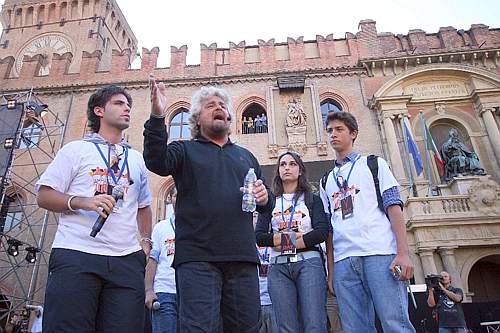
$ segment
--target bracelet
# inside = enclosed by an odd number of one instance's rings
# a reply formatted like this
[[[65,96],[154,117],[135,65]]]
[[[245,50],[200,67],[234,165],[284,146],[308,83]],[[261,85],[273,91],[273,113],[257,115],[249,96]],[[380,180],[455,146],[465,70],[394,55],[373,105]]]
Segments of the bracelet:
[[[152,248],[153,245],[153,242],[151,238],[147,237],[142,237],[140,241],[143,242],[145,241],[146,242],[150,244]]]
[[[71,205],[72,198],[73,199],[77,196],[73,195],[69,197],[67,201],[67,208],[70,210],[68,211],[75,212],[78,211],[74,209]]]

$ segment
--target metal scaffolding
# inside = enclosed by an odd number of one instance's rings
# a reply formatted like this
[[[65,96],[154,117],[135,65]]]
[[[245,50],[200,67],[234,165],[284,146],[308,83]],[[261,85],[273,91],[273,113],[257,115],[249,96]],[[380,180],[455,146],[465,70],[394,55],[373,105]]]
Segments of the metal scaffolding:
[[[7,129],[0,111],[0,128],[11,131],[14,135],[14,142],[0,142],[0,149],[11,147],[6,154],[7,158],[5,173],[0,176],[0,292],[2,297],[0,309],[0,327],[15,313],[27,312],[25,306],[33,304],[38,305],[43,302],[43,292],[47,275],[51,241],[56,222],[54,214],[37,206],[35,184],[62,145],[65,127],[65,121],[38,97],[36,93],[31,90],[10,94],[0,95],[0,104],[4,111],[9,103],[21,107],[22,114],[17,129]]]

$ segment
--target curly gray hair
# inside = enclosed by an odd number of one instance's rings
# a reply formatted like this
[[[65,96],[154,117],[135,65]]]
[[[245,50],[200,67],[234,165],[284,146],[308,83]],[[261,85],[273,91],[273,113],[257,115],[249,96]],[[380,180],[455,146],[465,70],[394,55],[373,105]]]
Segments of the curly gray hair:
[[[207,99],[213,96],[219,97],[223,100],[225,104],[230,117],[229,123],[232,124],[235,118],[230,98],[228,94],[224,89],[212,86],[204,86],[193,94],[189,114],[190,112],[190,116],[188,120],[190,125],[191,137],[196,138],[200,136],[200,128],[198,124],[198,120],[200,116],[201,111],[203,102]]]

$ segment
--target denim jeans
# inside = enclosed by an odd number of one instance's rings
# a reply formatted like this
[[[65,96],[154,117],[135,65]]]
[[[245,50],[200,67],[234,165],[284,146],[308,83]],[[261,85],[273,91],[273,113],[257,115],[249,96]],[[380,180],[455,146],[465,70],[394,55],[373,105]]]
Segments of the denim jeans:
[[[279,333],[277,326],[276,319],[273,307],[272,305],[261,305],[261,327],[260,325],[259,333]]]
[[[327,333],[326,295],[326,280],[323,265],[321,258],[317,257],[300,261],[295,263],[273,264],[270,266],[268,274],[268,289],[276,316],[279,333],[294,333],[301,332],[314,333],[318,332],[323,333]],[[303,331],[301,328],[301,322],[303,326]]]
[[[256,263],[242,262],[187,262],[176,266],[176,275],[180,333],[195,333],[199,332],[214,333],[219,332],[222,323],[224,333],[258,333],[260,325],[260,300],[257,267]]]
[[[177,307],[176,294],[159,292],[156,294],[158,298],[157,300],[160,304],[160,308],[157,310],[152,310],[152,333],[176,333],[177,319]]]
[[[408,298],[407,289],[404,282],[395,279],[388,269],[395,255],[374,255],[361,257],[349,257],[335,263],[334,268],[334,284],[340,311],[342,326],[345,333],[356,333],[361,332],[376,333],[375,322],[375,310],[379,317],[384,333],[397,333],[416,332],[409,319],[408,308]]]
[[[463,328],[444,327],[443,327],[440,327],[439,329],[439,333],[465,333],[465,329]]]

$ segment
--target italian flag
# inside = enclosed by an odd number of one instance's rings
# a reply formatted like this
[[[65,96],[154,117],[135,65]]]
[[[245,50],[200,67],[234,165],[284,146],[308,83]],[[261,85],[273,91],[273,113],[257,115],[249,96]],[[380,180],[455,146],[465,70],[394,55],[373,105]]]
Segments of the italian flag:
[[[439,174],[442,177],[444,174],[444,162],[436,146],[429,129],[428,128],[424,120],[426,145],[426,149],[433,155]]]

